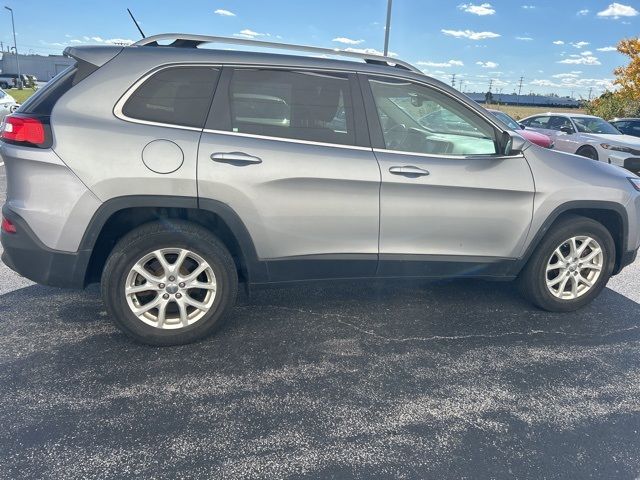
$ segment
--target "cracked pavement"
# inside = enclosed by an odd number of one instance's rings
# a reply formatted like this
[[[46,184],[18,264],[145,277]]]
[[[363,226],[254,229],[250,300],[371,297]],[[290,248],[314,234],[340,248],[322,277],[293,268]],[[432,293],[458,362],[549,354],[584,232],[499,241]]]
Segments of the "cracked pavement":
[[[572,314],[551,314],[536,310],[519,297],[511,284],[473,281],[331,283],[263,290],[242,296],[218,335],[197,344],[168,348],[154,348],[133,344],[109,323],[96,287],[78,293],[33,285],[0,266],[0,474],[0,478],[168,478],[403,478],[637,478],[640,474],[640,318],[639,263],[617,276],[593,305]]]

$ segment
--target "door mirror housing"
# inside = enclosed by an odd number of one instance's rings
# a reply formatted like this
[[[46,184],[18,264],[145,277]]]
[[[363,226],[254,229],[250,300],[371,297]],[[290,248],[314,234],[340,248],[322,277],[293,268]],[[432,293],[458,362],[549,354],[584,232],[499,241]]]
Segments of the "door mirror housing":
[[[560,131],[566,134],[573,134],[574,132],[573,128],[572,128],[568,126],[564,126],[560,128]]]
[[[505,139],[505,143],[502,144],[505,145],[503,153],[506,156],[513,156],[521,154],[525,148],[530,144],[526,139],[519,135],[515,132],[503,132],[503,138]]]
[[[524,123],[519,123],[520,128],[523,130],[527,129],[526,128],[526,125],[522,124]]]

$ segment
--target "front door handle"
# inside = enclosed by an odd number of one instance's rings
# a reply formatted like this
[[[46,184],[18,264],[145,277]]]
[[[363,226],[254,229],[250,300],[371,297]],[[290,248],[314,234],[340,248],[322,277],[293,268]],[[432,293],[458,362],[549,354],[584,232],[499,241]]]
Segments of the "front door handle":
[[[217,162],[223,163],[227,163],[238,166],[263,163],[259,157],[254,156],[241,152],[217,152],[212,154],[211,155],[211,159]]]
[[[389,173],[396,175],[401,175],[410,177],[414,177],[427,176],[430,172],[424,169],[414,166],[394,166],[389,168]]]

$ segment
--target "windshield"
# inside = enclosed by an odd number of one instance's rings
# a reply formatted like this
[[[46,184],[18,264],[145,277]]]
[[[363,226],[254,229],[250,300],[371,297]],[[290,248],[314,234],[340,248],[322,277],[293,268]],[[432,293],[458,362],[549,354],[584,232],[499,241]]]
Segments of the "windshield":
[[[572,117],[573,122],[574,121],[579,132],[591,134],[598,134],[621,135],[621,132],[614,127],[614,126],[600,118],[594,117]]]
[[[522,129],[520,125],[512,118],[507,114],[503,112],[495,111],[491,111],[492,114],[497,118],[504,123],[510,128],[514,130],[520,130]]]

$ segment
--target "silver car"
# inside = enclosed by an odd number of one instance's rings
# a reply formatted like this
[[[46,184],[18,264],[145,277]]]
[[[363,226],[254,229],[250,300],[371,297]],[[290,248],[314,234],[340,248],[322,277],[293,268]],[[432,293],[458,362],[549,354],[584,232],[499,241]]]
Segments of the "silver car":
[[[611,124],[599,117],[580,114],[554,113],[548,113],[528,117],[520,121],[526,128],[548,135],[554,140],[556,149],[562,151],[579,155],[595,160],[605,162],[623,167],[635,173],[640,172],[640,138],[624,134]]]
[[[0,122],[8,115],[14,112],[19,106],[13,97],[1,89],[0,90]]]
[[[251,286],[315,280],[468,277],[495,280],[517,280],[525,296],[540,308],[561,312],[579,309],[596,298],[612,276],[634,261],[640,242],[640,178],[618,167],[532,145],[464,95],[398,59],[310,47],[216,37],[168,34],[147,38],[132,46],[70,47],[65,53],[78,63],[55,78],[6,119],[1,129],[0,154],[7,167],[8,190],[2,223],[3,260],[11,269],[41,284],[77,288],[100,281],[107,312],[120,329],[138,341],[156,345],[182,344],[200,339],[216,330],[234,302],[239,284]],[[310,57],[196,48],[214,42],[314,53]],[[455,129],[447,119],[456,117]]]

